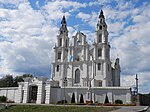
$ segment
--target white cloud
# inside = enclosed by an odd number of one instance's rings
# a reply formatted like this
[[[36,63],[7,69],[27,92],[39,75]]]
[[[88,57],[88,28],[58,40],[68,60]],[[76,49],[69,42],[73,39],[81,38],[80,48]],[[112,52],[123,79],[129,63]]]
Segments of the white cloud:
[[[85,2],[84,4],[77,2],[69,1],[61,0],[61,1],[60,0],[56,1],[48,2],[47,5],[46,5],[43,7],[44,11],[43,9],[44,13],[46,13],[48,15],[48,19],[52,19],[57,20],[63,17],[61,16],[63,15],[65,10],[67,10],[67,12],[65,12],[65,14],[67,17],[70,16],[70,13],[77,10],[78,9],[82,7],[86,7],[86,6]]]
[[[49,70],[51,61],[50,59],[54,60],[53,59],[53,57],[49,54],[53,51],[51,49],[54,44],[56,40],[56,36],[58,29],[55,25],[55,27],[48,24],[47,23],[44,18],[40,11],[33,10],[28,2],[24,3],[22,3],[18,5],[18,9],[13,10],[7,9],[1,10],[0,13],[3,13],[2,18],[10,19],[8,21],[6,20],[0,22],[0,35],[7,38],[12,41],[12,43],[7,41],[0,42],[0,54],[3,59],[1,62],[0,73],[3,74],[21,73],[26,72],[37,73],[37,75],[48,75]]]

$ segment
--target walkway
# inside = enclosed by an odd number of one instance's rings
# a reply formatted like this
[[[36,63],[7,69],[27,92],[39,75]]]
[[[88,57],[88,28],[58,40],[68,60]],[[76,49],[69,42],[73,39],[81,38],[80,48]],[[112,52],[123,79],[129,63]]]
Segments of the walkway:
[[[147,110],[148,106],[122,106],[120,109],[112,111],[113,112],[144,112],[142,111]],[[149,110],[149,112],[150,112],[150,111]]]

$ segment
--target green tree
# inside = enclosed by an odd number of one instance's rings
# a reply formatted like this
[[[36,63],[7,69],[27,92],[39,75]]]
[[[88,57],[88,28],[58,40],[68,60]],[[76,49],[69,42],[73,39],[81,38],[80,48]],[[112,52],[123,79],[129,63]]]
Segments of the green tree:
[[[13,79],[12,75],[8,75],[4,76],[1,80],[0,78],[0,87],[13,87],[14,86],[13,83]]]
[[[72,95],[71,103],[75,103],[75,96],[74,91]]]
[[[109,100],[107,95],[106,93],[105,103],[104,101],[105,104],[109,103]]]
[[[14,79],[12,75],[7,75],[0,79],[0,87],[18,87],[18,82],[23,82],[23,78],[30,77],[34,77],[30,74],[24,74],[20,76],[16,76]]]
[[[82,94],[81,93],[80,99],[80,103],[84,103],[84,99]]]
[[[24,74],[20,76],[16,76],[14,79],[14,87],[18,87],[18,82],[23,82],[24,81],[23,78],[30,77],[34,77],[30,74]]]

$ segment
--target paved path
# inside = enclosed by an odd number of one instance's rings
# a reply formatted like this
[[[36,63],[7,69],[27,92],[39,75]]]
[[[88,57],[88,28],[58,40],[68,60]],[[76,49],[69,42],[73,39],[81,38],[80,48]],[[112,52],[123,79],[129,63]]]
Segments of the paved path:
[[[124,106],[120,108],[120,109],[112,111],[113,112],[141,112],[147,108],[149,107],[147,106]],[[150,112],[149,110],[148,112]]]
[[[150,106],[147,111],[145,112],[150,112]]]
[[[3,104],[0,104],[0,110],[5,109],[7,107]]]

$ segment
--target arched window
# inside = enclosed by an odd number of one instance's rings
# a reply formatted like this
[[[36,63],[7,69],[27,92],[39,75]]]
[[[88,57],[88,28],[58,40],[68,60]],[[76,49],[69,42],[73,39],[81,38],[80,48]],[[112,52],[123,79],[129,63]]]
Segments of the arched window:
[[[101,70],[101,63],[98,63],[98,68],[97,66],[98,70]]]
[[[66,43],[65,47],[67,47],[68,46],[68,42],[66,38]]]
[[[56,70],[58,73],[59,69],[59,65],[58,64]]]
[[[58,52],[58,59],[61,59],[61,52]]]
[[[75,74],[75,83],[80,83],[80,70],[78,69],[76,69]]]
[[[102,55],[102,49],[100,47],[98,50],[98,57],[101,57]]]
[[[99,43],[102,42],[102,34],[99,34],[98,41]]]
[[[102,30],[102,25],[100,25],[100,30]]]
[[[62,38],[60,38],[59,42],[59,46],[62,46]]]

